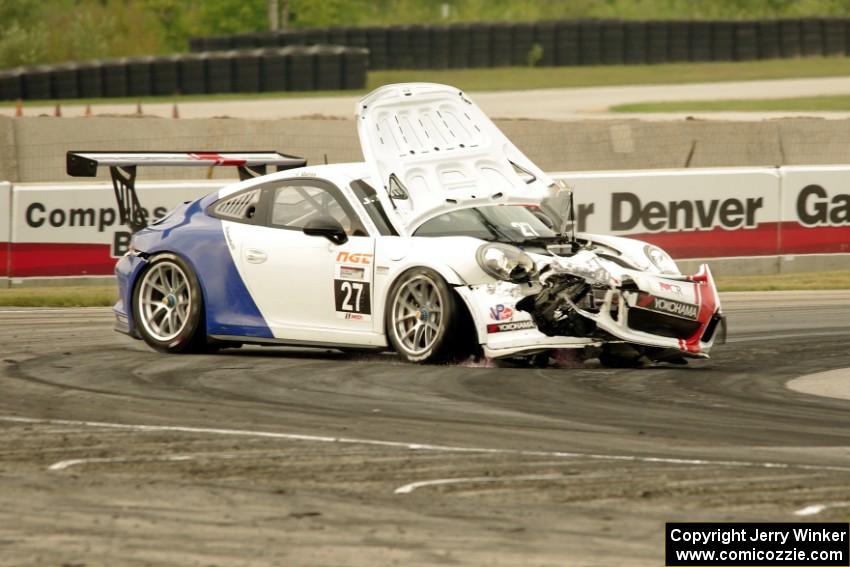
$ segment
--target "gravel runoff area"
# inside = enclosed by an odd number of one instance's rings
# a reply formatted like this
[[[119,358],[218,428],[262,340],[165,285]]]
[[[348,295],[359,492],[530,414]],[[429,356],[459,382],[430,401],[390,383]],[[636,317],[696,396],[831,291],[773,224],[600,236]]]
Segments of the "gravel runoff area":
[[[693,100],[788,98],[806,96],[850,94],[850,77],[765,80],[689,84],[567,88],[484,92],[469,93],[491,118],[567,120],[584,119],[637,118],[651,120],[668,120],[689,117],[714,120],[761,120],[779,117],[798,116],[833,118],[850,118],[850,112],[718,112],[656,113],[636,114],[607,112],[609,107],[628,103]],[[179,102],[180,118],[202,118],[227,117],[259,120],[302,117],[352,118],[358,96],[324,96],[272,98],[247,98],[243,100],[219,100]],[[136,110],[136,102],[98,105],[93,108],[98,115],[133,114]],[[173,102],[143,104],[143,114],[151,116],[172,117]],[[53,115],[54,105],[25,104],[25,115]],[[83,105],[62,106],[63,117],[82,116],[86,112]],[[0,106],[0,114],[13,115],[15,108]]]

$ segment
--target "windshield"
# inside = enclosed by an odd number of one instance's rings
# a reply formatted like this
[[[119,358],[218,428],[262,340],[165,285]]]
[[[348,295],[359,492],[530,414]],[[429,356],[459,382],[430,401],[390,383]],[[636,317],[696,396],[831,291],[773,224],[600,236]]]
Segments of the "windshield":
[[[552,224],[537,207],[515,206],[500,206],[496,205],[450,211],[425,222],[414,232],[414,236],[436,237],[441,236],[468,236],[490,241],[496,241],[512,243],[520,243],[531,240],[556,238],[557,234],[547,225]]]

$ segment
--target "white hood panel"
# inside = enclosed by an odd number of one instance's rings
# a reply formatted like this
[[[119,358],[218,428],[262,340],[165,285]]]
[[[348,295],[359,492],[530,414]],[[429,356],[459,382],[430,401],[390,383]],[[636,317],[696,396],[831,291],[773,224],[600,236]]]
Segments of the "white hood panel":
[[[552,180],[515,147],[482,111],[458,89],[444,85],[424,83],[387,85],[365,96],[358,104],[358,132],[363,152],[373,180],[379,185],[376,189],[388,209],[395,209],[408,231],[421,221],[444,210],[475,204],[536,202],[543,198]]]

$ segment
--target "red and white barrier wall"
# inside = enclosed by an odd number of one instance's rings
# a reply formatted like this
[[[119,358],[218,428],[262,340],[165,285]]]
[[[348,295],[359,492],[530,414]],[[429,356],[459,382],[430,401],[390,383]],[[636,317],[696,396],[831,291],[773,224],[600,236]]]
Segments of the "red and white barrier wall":
[[[4,182],[0,182],[0,281],[3,281],[8,275],[10,271],[11,253],[10,255],[11,237],[11,221],[10,214],[12,199],[11,184]]]
[[[630,236],[651,242],[665,249],[676,259],[716,259],[747,259],[746,263],[730,262],[736,271],[754,273],[775,270],[850,268],[850,165],[770,168],[721,168],[573,173],[556,174],[574,188],[579,230]]]
[[[633,236],[660,245],[678,260],[711,259],[715,272],[744,273],[850,268],[850,165],[770,168],[721,168],[559,173],[575,191],[579,231]],[[0,184],[0,279],[14,283],[54,277],[111,276],[116,258],[124,252],[129,234],[120,223],[110,183]],[[139,182],[140,201],[156,217],[183,201],[209,193],[222,185],[220,181]]]
[[[10,188],[6,185],[9,194],[4,196],[4,185],[0,183],[0,202],[7,203],[0,214],[0,240],[0,250],[5,251],[4,270],[0,271],[0,278],[8,278],[13,282],[37,278],[111,276],[116,261],[126,250],[129,237],[128,229],[121,225],[111,183],[96,183],[16,184]],[[156,219],[181,202],[202,196],[222,186],[220,181],[154,182],[138,184],[140,202]]]

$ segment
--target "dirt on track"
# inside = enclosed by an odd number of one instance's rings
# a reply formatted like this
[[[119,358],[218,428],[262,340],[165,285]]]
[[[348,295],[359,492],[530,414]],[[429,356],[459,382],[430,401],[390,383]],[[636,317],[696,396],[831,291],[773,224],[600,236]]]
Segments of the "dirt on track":
[[[613,371],[590,362],[571,369],[405,365],[389,355],[352,357],[331,351],[248,348],[207,356],[166,356],[149,351],[142,343],[114,334],[109,310],[1,310],[0,326],[0,565],[511,565],[662,565],[665,521],[795,521],[801,507],[846,501],[850,477],[849,401],[810,396],[785,389],[785,382],[803,374],[850,366],[850,294],[810,293],[728,298],[730,342],[711,359],[687,366]],[[808,519],[846,521],[849,510],[838,505]]]

